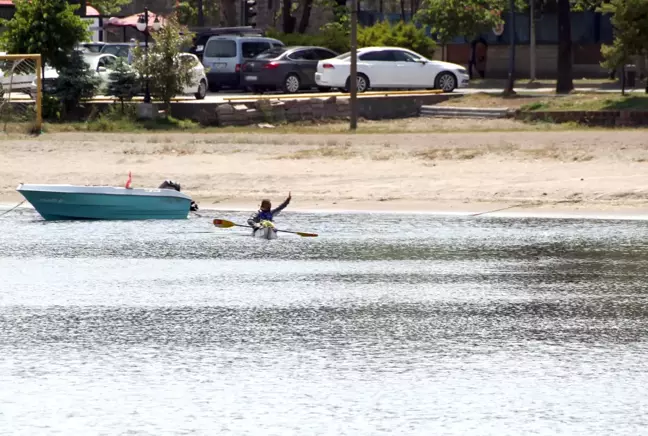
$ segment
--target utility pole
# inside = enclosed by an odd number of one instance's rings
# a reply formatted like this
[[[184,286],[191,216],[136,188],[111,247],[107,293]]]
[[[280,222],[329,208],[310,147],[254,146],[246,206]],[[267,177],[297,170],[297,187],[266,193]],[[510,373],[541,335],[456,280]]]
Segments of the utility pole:
[[[355,131],[357,128],[358,109],[357,104],[357,0],[352,0],[351,7],[350,55],[351,59],[350,72],[350,83],[349,87],[350,95],[350,130]]]
[[[504,94],[514,94],[515,72],[515,56],[516,52],[515,41],[515,0],[509,0],[510,18],[509,29],[510,39],[510,43],[509,64],[507,85]]]
[[[204,11],[203,0],[197,0],[197,23],[198,27],[202,27],[201,28],[205,26],[204,17]]]

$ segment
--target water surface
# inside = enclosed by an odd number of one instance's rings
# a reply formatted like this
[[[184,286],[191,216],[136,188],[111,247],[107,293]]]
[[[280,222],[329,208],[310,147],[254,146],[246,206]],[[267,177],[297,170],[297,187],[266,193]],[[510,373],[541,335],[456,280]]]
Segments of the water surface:
[[[288,235],[276,241],[253,240],[242,229],[214,229],[208,217],[179,222],[93,222],[43,223],[29,210],[0,217],[0,435],[136,434],[329,435],[556,435],[638,435],[648,429],[647,312],[648,245],[645,223],[636,221],[478,218],[375,214],[285,214],[277,221],[282,228],[321,233],[315,240]],[[219,213],[219,217],[244,222],[245,213]]]

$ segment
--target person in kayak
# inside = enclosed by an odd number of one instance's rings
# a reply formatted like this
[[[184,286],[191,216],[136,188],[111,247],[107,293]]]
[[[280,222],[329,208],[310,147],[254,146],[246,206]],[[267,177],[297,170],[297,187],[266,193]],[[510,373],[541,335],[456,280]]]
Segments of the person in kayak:
[[[262,200],[259,210],[251,215],[247,222],[251,226],[254,228],[254,231],[258,230],[261,226],[261,221],[268,221],[272,222],[275,216],[279,214],[281,211],[287,207],[291,200],[291,193],[289,193],[287,199],[276,208],[272,210],[272,205],[270,200],[266,199]]]

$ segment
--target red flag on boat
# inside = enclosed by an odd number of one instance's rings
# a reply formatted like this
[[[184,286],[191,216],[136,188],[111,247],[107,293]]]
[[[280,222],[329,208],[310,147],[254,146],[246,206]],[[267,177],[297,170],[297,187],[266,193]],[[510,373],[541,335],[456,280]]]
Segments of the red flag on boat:
[[[130,170],[129,172],[128,179],[125,186],[126,189],[131,189],[131,184],[132,178]]]

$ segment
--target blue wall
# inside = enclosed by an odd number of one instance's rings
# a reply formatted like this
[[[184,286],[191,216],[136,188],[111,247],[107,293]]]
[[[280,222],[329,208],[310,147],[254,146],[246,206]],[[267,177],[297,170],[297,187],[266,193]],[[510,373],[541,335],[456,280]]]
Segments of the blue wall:
[[[612,27],[609,16],[593,12],[572,12],[571,17],[572,42],[582,44],[612,43]],[[536,20],[536,44],[558,44],[558,37],[557,18],[556,14],[544,13],[542,17]],[[530,37],[529,16],[525,13],[517,13],[516,18],[516,24],[515,28],[516,40],[517,44],[529,44]],[[368,11],[360,11],[358,18],[361,25],[370,25],[384,19],[397,24],[401,19],[400,14],[384,14]],[[505,31],[503,35],[497,38],[491,31],[481,35],[490,45],[506,44],[510,42],[508,25],[509,13],[504,13]],[[464,43],[469,42],[463,37],[455,37],[452,43]],[[408,22],[410,17],[405,17]]]

